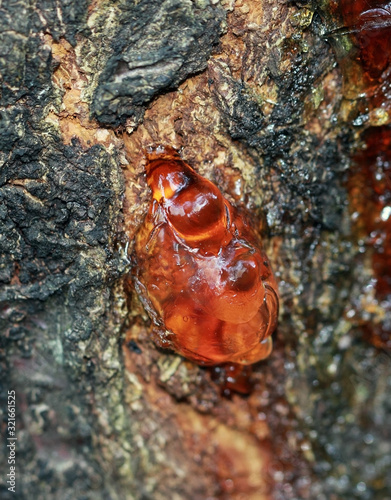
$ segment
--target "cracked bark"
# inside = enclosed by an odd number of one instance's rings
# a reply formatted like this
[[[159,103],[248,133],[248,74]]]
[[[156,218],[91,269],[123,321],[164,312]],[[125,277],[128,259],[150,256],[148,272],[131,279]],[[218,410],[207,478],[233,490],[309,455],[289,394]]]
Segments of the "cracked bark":
[[[322,10],[278,0],[249,1],[169,0],[159,3],[152,0],[109,2],[21,2],[0,5],[1,85],[0,154],[0,297],[2,437],[5,433],[7,390],[15,389],[17,396],[17,498],[79,499],[289,499],[336,498],[385,499],[390,488],[389,399],[391,362],[389,354],[364,342],[360,321],[372,314],[375,302],[368,285],[372,278],[370,254],[358,241],[349,212],[348,173],[362,127],[352,124],[361,105],[356,98],[344,99],[341,69],[325,33],[336,27],[325,1]],[[223,399],[207,371],[153,345],[148,335],[151,325],[129,281],[132,240],[151,197],[143,177],[144,147],[161,143],[180,149],[184,160],[217,184],[231,201],[247,209],[258,226],[280,283],[281,315],[272,356],[254,368],[255,389],[248,398]],[[16,498],[7,490],[5,465],[0,484],[2,498]]]

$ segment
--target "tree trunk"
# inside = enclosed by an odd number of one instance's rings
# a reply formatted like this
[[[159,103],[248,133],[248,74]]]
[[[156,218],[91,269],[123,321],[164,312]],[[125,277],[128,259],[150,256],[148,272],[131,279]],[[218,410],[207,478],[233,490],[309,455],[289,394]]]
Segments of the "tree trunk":
[[[307,3],[281,0],[123,0],[119,2],[6,2],[0,5],[1,120],[0,125],[0,291],[2,451],[1,498],[193,500],[384,499],[391,495],[390,385],[391,277],[388,248],[391,214],[389,165],[391,160],[390,45],[378,42],[389,35],[385,2],[366,17],[349,0]],[[152,325],[131,283],[133,239],[152,198],[144,176],[146,147],[170,144],[195,170],[212,180],[232,203],[244,209],[260,232],[279,284],[280,316],[271,357],[254,366],[252,394],[224,397],[209,371],[155,345],[151,339]],[[375,77],[368,54],[375,41],[386,60]],[[16,426],[12,435],[13,391],[16,396]],[[356,153],[367,140],[367,153]]]

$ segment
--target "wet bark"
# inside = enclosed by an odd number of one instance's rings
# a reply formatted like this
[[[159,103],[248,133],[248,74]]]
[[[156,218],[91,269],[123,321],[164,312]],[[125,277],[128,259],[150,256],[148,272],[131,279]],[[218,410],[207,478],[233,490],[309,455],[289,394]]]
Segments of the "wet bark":
[[[348,183],[354,154],[366,125],[361,118],[362,96],[345,96],[341,53],[348,53],[346,38],[331,40],[329,33],[343,22],[325,1],[320,6],[276,0],[250,1],[187,0],[98,2],[21,2],[0,4],[0,64],[1,82],[0,135],[0,353],[3,468],[0,483],[1,498],[90,499],[332,499],[385,499],[390,492],[390,397],[391,359],[388,351],[365,341],[361,325],[389,313],[373,296],[371,251],[358,236],[351,213]],[[145,147],[165,143],[181,151],[182,158],[218,185],[228,199],[247,212],[259,230],[279,283],[281,310],[272,356],[254,367],[254,391],[247,397],[235,395],[225,399],[207,371],[155,346],[149,336],[152,326],[132,287],[132,241],[151,198],[143,176]],[[16,494],[8,491],[7,402],[9,391],[16,391]]]

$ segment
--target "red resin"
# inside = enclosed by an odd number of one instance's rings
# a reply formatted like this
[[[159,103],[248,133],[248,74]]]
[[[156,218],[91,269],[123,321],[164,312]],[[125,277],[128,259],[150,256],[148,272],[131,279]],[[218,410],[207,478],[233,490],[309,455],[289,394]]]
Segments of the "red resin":
[[[357,97],[364,92],[369,100],[369,108],[385,107],[385,102],[390,100],[390,85],[391,77],[390,73],[391,55],[391,3],[380,0],[341,0],[338,6],[345,27],[339,31],[349,35],[356,48],[354,53],[341,60],[340,64],[350,91],[356,86]],[[350,63],[349,59],[355,61],[357,65]]]
[[[253,389],[252,375],[253,367],[250,365],[241,365],[234,363],[228,363],[211,368],[211,377],[214,382],[220,386],[221,393],[226,397],[230,397],[234,393],[238,393],[244,395],[249,395]]]
[[[391,2],[387,2],[380,0],[341,0],[340,7],[345,25],[350,29],[351,33],[360,49],[360,60],[369,77],[373,79],[378,80],[391,61],[390,57],[391,53]]]
[[[391,126],[369,127],[361,137],[367,146],[354,157],[355,168],[349,180],[349,187],[353,209],[359,216],[356,226],[372,248],[373,273],[376,280],[375,284],[376,298],[385,314],[384,319],[374,317],[372,322],[365,322],[364,329],[367,337],[376,347],[391,348],[391,323],[389,319],[391,311],[391,218],[389,212],[391,205]],[[356,66],[350,66],[348,60],[340,62],[347,81],[354,82],[361,96],[365,95],[368,110],[376,109],[391,113],[391,2],[379,0],[341,0],[338,5],[346,30],[355,46],[354,59]]]
[[[366,336],[376,347],[391,348],[391,322],[386,320],[391,314],[391,126],[373,127],[367,130],[363,137],[366,143],[366,148],[355,156],[355,163],[358,167],[349,181],[350,192],[354,209],[360,214],[359,222],[361,232],[369,235],[368,240],[373,250],[372,262],[374,274],[376,281],[375,287],[377,300],[382,303],[386,314],[385,321],[377,321],[365,325]]]
[[[148,153],[146,169],[147,181],[153,196],[147,215],[136,237],[136,288],[157,329],[155,340],[160,346],[170,348],[187,358],[202,365],[214,365],[224,363],[252,364],[268,356],[272,347],[270,336],[276,327],[278,308],[277,286],[268,260],[249,225],[213,183],[197,174],[172,148],[160,147]]]

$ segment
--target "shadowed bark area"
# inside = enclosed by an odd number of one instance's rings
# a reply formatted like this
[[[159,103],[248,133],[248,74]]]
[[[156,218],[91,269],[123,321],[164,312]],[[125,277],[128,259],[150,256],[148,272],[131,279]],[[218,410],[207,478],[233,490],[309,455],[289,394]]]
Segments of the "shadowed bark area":
[[[0,482],[0,498],[91,499],[220,499],[224,500],[347,499],[384,500],[391,490],[389,467],[391,458],[390,413],[391,358],[384,335],[391,308],[391,292],[377,295],[373,251],[378,260],[383,240],[369,238],[362,174],[357,175],[357,156],[367,129],[389,133],[389,59],[367,96],[366,66],[362,66],[358,30],[374,28],[339,11],[335,2],[288,2],[280,0],[210,0],[34,2],[3,2],[0,7],[0,389],[2,471]],[[281,310],[272,356],[254,366],[251,395],[223,398],[209,371],[156,347],[151,340],[152,325],[137,296],[132,282],[133,240],[152,197],[144,179],[145,148],[160,144],[173,146],[194,169],[214,182],[231,202],[245,211],[262,238],[279,284]],[[16,390],[16,494],[8,490],[7,406],[9,390]],[[373,323],[384,332],[367,334]],[[385,146],[381,157],[385,165],[390,146]],[[387,189],[382,207],[388,207]]]

